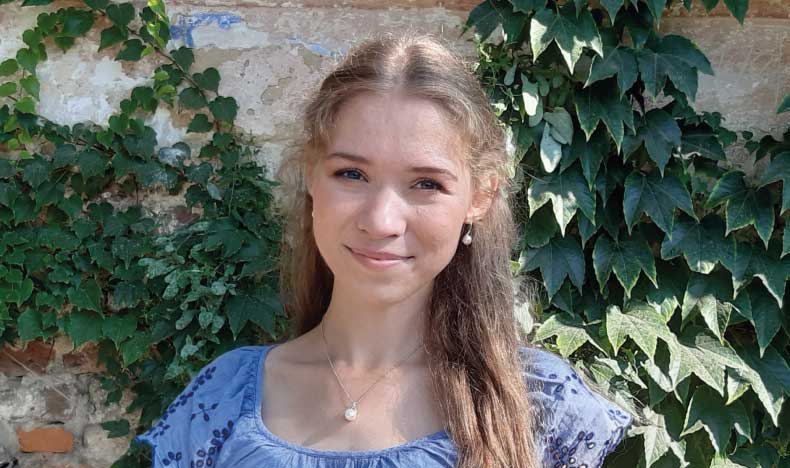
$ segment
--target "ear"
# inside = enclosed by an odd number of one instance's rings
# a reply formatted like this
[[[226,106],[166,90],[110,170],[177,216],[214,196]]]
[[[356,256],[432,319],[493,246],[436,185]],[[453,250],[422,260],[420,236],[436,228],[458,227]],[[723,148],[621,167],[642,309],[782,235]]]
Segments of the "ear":
[[[485,216],[492,204],[499,187],[499,183],[498,179],[495,175],[491,175],[490,177],[482,181],[480,186],[473,196],[472,204],[468,209],[465,222],[472,223],[477,221]]]

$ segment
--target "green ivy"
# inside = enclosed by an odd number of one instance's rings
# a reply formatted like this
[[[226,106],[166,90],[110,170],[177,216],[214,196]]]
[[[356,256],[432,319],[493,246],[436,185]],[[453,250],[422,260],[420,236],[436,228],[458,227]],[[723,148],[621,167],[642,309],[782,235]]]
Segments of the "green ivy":
[[[790,371],[790,326],[785,286],[790,270],[790,224],[787,217],[790,198],[790,130],[779,141],[768,135],[758,141],[747,131],[739,138],[755,161],[769,159],[753,178],[742,173],[724,155],[740,135],[724,127],[720,113],[696,112],[690,105],[699,91],[699,73],[714,73],[706,56],[686,37],[660,34],[657,28],[668,3],[664,0],[603,0],[599,2],[540,0],[486,0],[471,11],[465,28],[474,29],[479,63],[476,71],[511,139],[511,172],[523,187],[519,209],[523,235],[514,272],[536,270],[547,290],[539,305],[532,338],[573,360],[642,420],[632,428],[617,455],[607,458],[608,466],[675,467],[788,467]],[[749,0],[724,0],[725,5],[742,24]],[[790,97],[785,97],[778,109],[781,113],[790,109]],[[706,9],[713,9],[719,0],[702,0]]]
[[[100,378],[109,403],[118,402],[126,389],[135,396],[127,411],[142,410],[139,420],[104,421],[109,437],[123,437],[151,426],[194,374],[205,364],[230,348],[269,341],[284,335],[287,325],[277,300],[276,256],[282,227],[271,211],[273,181],[254,160],[256,149],[233,125],[239,106],[233,98],[219,95],[220,74],[215,68],[193,71],[194,55],[188,47],[167,51],[170,27],[163,2],[152,0],[140,10],[131,3],[110,3],[105,0],[85,0],[84,7],[72,6],[38,14],[36,25],[22,33],[24,46],[14,56],[0,61],[0,343],[69,336],[76,347],[89,341],[98,344],[100,362],[108,369]],[[136,62],[146,56],[156,67],[148,83],[134,88],[104,128],[93,124],[61,125],[37,114],[40,86],[36,71],[53,47],[67,50],[101,24],[98,50],[120,61]],[[204,143],[195,151],[182,141],[171,146],[160,146],[156,131],[145,122],[160,106],[191,118],[187,132],[198,133]],[[170,233],[141,201],[156,193],[182,197],[187,208],[200,215]],[[114,467],[150,466],[150,457],[138,446],[132,446]],[[54,2],[26,0],[20,6],[48,5]],[[104,200],[107,193],[122,203],[112,204]]]

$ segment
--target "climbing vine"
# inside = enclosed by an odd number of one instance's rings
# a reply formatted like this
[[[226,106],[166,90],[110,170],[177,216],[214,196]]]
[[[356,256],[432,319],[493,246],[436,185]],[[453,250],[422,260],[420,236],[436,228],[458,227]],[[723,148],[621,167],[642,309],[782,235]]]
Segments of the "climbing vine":
[[[790,270],[790,224],[786,215],[790,204],[790,130],[780,140],[727,130],[720,113],[697,112],[690,106],[699,89],[699,74],[713,74],[709,60],[687,37],[661,34],[657,29],[668,6],[666,0],[573,0],[486,0],[471,11],[466,26],[475,30],[478,59],[477,72],[511,138],[512,175],[522,184],[520,214],[523,236],[514,271],[532,271],[542,279],[546,294],[537,310],[537,323],[524,322],[534,338],[586,368],[600,385],[610,389],[641,419],[617,453],[606,459],[609,466],[676,467],[781,467],[790,462],[790,412],[786,398],[790,393],[790,324],[787,311],[786,281]],[[748,176],[725,157],[725,148],[742,143],[755,162],[768,159],[763,170]],[[725,5],[742,24],[748,5],[748,0],[725,0]],[[790,109],[789,96],[777,107],[780,112]],[[719,0],[703,0],[709,11]]]
[[[219,94],[220,74],[214,67],[195,71],[193,50],[184,47],[168,50],[170,27],[163,1],[152,0],[140,10],[131,3],[111,3],[106,0],[85,0],[83,7],[49,8],[37,16],[36,24],[22,33],[23,46],[14,56],[0,61],[0,343],[68,335],[76,347],[88,342],[97,343],[99,360],[108,370],[101,376],[102,386],[108,393],[107,403],[118,402],[125,390],[132,389],[134,398],[127,412],[142,411],[139,420],[122,419],[103,423],[112,438],[150,427],[198,369],[231,347],[264,342],[283,334],[286,325],[277,298],[276,257],[281,228],[278,219],[271,214],[273,181],[254,160],[255,148],[233,124],[239,107],[234,99]],[[135,87],[104,126],[92,124],[60,125],[37,113],[40,87],[37,69],[52,50],[66,51],[99,28],[99,51],[125,63],[145,60],[155,68],[147,84]],[[195,150],[184,142],[161,146],[156,131],[147,123],[159,107],[190,119],[186,130],[199,145]],[[170,231],[144,203],[153,195],[179,197],[194,219]],[[115,466],[150,466],[150,459],[135,445]],[[50,5],[52,0],[2,1],[18,8]]]

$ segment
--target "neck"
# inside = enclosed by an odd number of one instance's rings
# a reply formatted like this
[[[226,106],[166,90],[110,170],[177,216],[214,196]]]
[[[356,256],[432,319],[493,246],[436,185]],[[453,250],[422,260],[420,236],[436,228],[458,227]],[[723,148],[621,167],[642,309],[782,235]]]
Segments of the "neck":
[[[428,285],[407,298],[396,302],[381,301],[359,293],[358,288],[346,288],[336,284],[326,313],[323,318],[328,353],[335,364],[339,363],[345,367],[362,370],[378,370],[392,366],[403,359],[423,342],[425,322],[432,285]],[[408,361],[417,360],[422,353],[418,350]],[[315,331],[321,341],[321,325]]]

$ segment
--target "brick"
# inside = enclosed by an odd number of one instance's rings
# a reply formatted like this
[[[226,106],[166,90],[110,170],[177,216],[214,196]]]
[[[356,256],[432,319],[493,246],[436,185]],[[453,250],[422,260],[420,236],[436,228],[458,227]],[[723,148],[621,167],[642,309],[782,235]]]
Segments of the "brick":
[[[53,357],[54,353],[50,344],[40,340],[36,340],[28,343],[24,349],[18,348],[13,348],[7,345],[0,352],[0,373],[10,376],[22,376],[30,373],[16,362],[17,360],[36,373],[44,373],[46,369]]]
[[[21,452],[29,453],[33,452],[64,453],[72,452],[74,441],[74,437],[72,433],[60,427],[44,427],[26,431],[17,428],[17,436],[19,443]]]
[[[97,362],[98,350],[98,346],[92,342],[88,342],[71,352],[64,354],[62,358],[64,367],[68,372],[73,374],[94,373],[106,372],[106,366]]]

